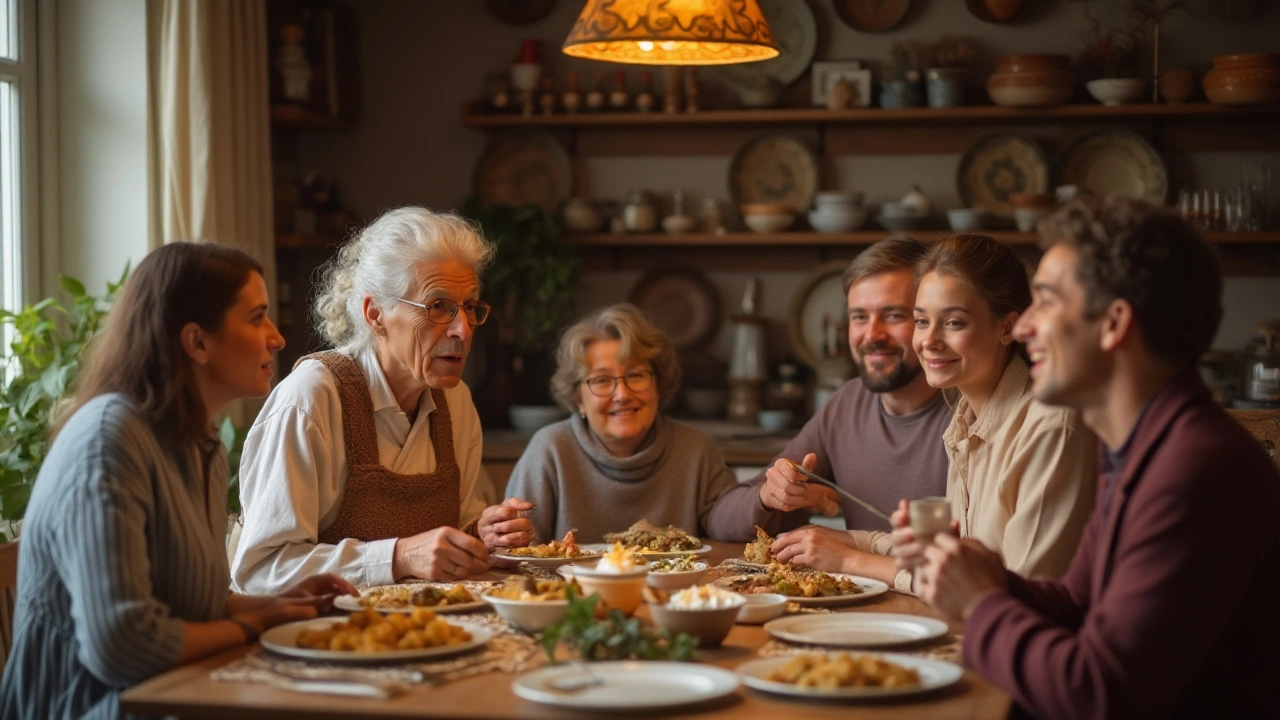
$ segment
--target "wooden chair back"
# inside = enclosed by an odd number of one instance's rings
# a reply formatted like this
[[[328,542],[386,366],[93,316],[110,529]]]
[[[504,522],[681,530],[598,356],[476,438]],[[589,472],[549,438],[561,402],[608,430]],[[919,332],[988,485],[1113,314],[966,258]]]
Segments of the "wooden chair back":
[[[1230,414],[1263,444],[1264,448],[1276,463],[1280,465],[1280,409],[1262,410],[1244,410],[1230,409]]]
[[[2,674],[13,644],[13,621],[17,592],[18,550],[19,542],[13,542],[0,545],[0,674]]]

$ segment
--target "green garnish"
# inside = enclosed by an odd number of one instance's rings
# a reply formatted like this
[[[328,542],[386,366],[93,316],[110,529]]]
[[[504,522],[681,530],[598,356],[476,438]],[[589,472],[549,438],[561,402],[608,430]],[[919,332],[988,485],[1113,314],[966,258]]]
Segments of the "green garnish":
[[[607,620],[596,621],[595,608],[600,598],[597,594],[578,599],[573,587],[566,587],[568,610],[564,620],[547,628],[542,634],[541,643],[548,656],[554,660],[556,647],[561,640],[584,660],[663,660],[692,661],[697,639],[685,633],[677,633],[673,638],[666,629],[644,629],[637,618],[627,618],[617,609],[610,610]]]

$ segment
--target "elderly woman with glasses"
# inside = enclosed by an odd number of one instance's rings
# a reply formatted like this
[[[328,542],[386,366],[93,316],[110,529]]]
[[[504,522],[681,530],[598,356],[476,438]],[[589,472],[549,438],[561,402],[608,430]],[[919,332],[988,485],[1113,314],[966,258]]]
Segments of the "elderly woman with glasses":
[[[345,245],[326,269],[315,307],[318,332],[336,349],[303,357],[270,396],[245,440],[240,473],[243,527],[232,551],[232,585],[245,592],[274,592],[316,572],[335,572],[359,587],[387,584],[405,576],[450,581],[489,569],[491,548],[526,545],[533,537],[532,525],[520,515],[532,506],[517,498],[486,508],[477,491],[482,445],[480,422],[469,390],[461,380],[475,328],[486,321],[491,307],[479,300],[479,276],[495,251],[464,218],[408,206],[388,212]]]
[[[543,543],[574,529],[579,542],[599,542],[605,533],[621,531],[640,519],[723,540],[745,540],[753,536],[753,506],[760,505],[747,486],[740,486],[709,435],[662,415],[659,408],[672,401],[679,384],[680,370],[674,349],[667,338],[636,307],[624,303],[599,310],[564,331],[557,353],[557,370],[550,384],[554,398],[574,415],[536,432],[514,469],[507,488],[508,498],[524,498],[537,506],[525,514]]]

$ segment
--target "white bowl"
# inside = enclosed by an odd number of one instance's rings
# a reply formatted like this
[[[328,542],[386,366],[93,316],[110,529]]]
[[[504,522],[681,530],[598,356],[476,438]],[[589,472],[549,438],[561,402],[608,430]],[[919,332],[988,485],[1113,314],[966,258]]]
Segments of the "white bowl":
[[[1039,219],[1047,212],[1047,208],[1014,208],[1014,217],[1017,227],[1020,232],[1033,232]]]
[[[652,569],[655,563],[649,563],[650,571],[647,577],[647,584],[652,587],[667,590],[676,590],[694,586],[705,574],[709,568],[706,562],[694,562],[695,569],[691,571],[671,572],[659,572]]]
[[[760,410],[757,415],[758,426],[762,429],[771,432],[775,432],[780,431],[789,427],[794,417],[794,413],[790,410]]]
[[[549,626],[563,620],[568,611],[568,600],[516,600],[494,596],[490,593],[485,593],[480,597],[495,609],[499,615],[514,627],[529,632],[540,632]]]
[[[682,609],[651,603],[648,607],[652,620],[656,625],[673,633],[684,632],[697,638],[700,647],[711,647],[720,645],[734,626],[743,603],[735,603],[731,607],[705,610]]]
[[[671,215],[662,219],[661,223],[664,230],[670,234],[682,234],[692,232],[697,226],[697,222],[693,217],[686,215]]]
[[[1144,79],[1130,78],[1105,78],[1090,81],[1086,83],[1087,90],[1093,97],[1103,104],[1109,106],[1116,106],[1136,100],[1142,96],[1148,85],[1148,81]]]
[[[919,217],[921,213],[913,206],[904,204],[900,202],[886,202],[881,205],[880,216],[890,218]]]
[[[947,211],[948,222],[952,230],[956,232],[966,232],[981,229],[985,219],[985,214],[982,210],[966,208],[952,209]]]
[[[530,434],[547,425],[568,417],[569,413],[561,407],[552,405],[514,405],[509,408],[509,418],[513,427],[523,433]]]
[[[864,195],[862,192],[852,191],[848,192],[842,191],[824,191],[816,194],[814,200],[815,206],[832,205],[861,205]]]
[[[737,622],[747,624],[760,624],[781,616],[785,610],[789,598],[780,594],[744,594],[745,603],[739,610]]]
[[[818,232],[831,233],[849,232],[855,230],[865,222],[868,212],[866,208],[858,205],[850,204],[820,204],[808,213],[808,219],[811,226]]]
[[[794,221],[794,214],[750,214],[743,217],[745,225],[753,231],[760,233],[767,233],[783,231],[791,226]]]

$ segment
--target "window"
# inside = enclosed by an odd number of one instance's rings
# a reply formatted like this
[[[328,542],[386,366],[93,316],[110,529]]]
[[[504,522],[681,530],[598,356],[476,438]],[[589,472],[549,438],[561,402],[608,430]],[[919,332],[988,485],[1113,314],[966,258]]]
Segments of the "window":
[[[23,29],[33,28],[34,17],[28,17],[35,4],[27,0],[0,0],[0,306],[10,310],[20,308],[25,301],[29,241],[32,218],[28,217],[27,209],[33,207],[34,182],[33,119],[35,101],[34,60],[32,49],[32,33]],[[2,348],[7,352],[9,344],[8,329],[6,325]]]

